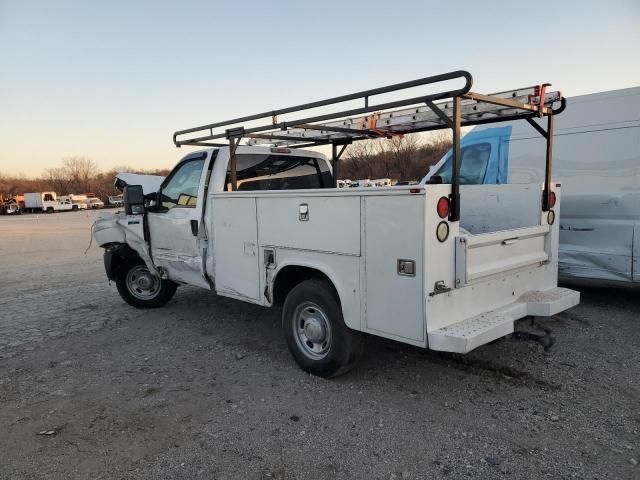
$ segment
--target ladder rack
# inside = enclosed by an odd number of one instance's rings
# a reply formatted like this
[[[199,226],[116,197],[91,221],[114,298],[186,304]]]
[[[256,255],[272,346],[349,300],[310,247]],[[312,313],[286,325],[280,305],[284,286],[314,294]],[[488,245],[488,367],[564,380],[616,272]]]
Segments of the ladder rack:
[[[399,135],[449,128],[453,130],[453,167],[450,221],[459,220],[460,127],[522,119],[529,122],[547,141],[545,183],[542,210],[548,210],[552,156],[553,116],[562,112],[567,104],[560,92],[546,92],[549,84],[545,84],[487,95],[471,92],[472,75],[464,70],[452,72],[333,98],[177,131],[172,138],[177,147],[184,145],[230,148],[231,180],[234,191],[236,184],[236,171],[235,150],[242,140],[249,145],[297,148],[331,144],[333,153],[334,179],[337,183],[337,163],[346,146],[356,141],[374,138],[389,138]],[[465,81],[462,87],[371,105],[370,98],[383,94],[460,80]],[[356,100],[364,101],[364,106],[290,120],[280,121],[278,117],[317,108],[338,105]],[[547,117],[548,123],[546,130],[532,119]],[[271,122],[255,126],[247,125],[269,117]],[[338,153],[337,146],[343,147]]]

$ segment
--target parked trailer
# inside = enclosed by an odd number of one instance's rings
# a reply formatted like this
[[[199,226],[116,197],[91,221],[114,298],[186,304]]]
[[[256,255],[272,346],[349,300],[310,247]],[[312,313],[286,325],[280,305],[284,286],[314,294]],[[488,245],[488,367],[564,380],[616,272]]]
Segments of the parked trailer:
[[[636,286],[640,285],[640,87],[572,97],[567,99],[568,111],[558,117],[554,132],[554,178],[563,184],[563,212],[560,224],[559,251],[559,270],[561,278],[599,284],[613,283]],[[535,155],[544,145],[534,126],[521,122],[507,122],[503,126],[490,128],[476,127],[461,139],[462,159],[462,182],[468,184],[519,184],[543,181],[546,166]],[[435,176],[441,176],[445,184],[450,178],[451,156],[450,152],[427,174],[426,181]]]
[[[60,211],[71,211],[73,208],[71,201],[62,201],[57,198],[57,194],[54,192],[32,192],[24,194],[25,202],[25,209],[31,212],[31,213],[38,212],[52,213]]]
[[[97,244],[105,248],[105,269],[125,301],[138,308],[161,307],[172,298],[178,285],[191,284],[236,299],[268,307],[282,303],[282,327],[289,349],[302,369],[317,375],[334,376],[348,371],[362,353],[362,334],[371,334],[430,349],[464,353],[515,331],[515,320],[529,316],[550,316],[578,304],[579,292],[557,286],[558,221],[562,189],[552,181],[549,167],[543,184],[460,186],[460,126],[541,116],[547,119],[546,139],[553,138],[553,117],[564,109],[564,97],[539,86],[486,96],[471,92],[472,79],[470,73],[461,71],[175,132],[174,144],[208,147],[185,156],[162,183],[158,192],[144,195],[142,187],[129,184],[124,189],[125,211],[99,220],[93,229]],[[360,140],[445,128],[453,129],[454,165],[451,184],[348,189],[336,188],[338,160],[348,144]],[[461,88],[380,104],[370,102],[374,95],[455,80],[464,82]],[[317,116],[281,121],[278,117],[355,100],[364,101],[364,107]],[[300,147],[332,145],[331,165],[323,154]],[[467,215],[466,203],[483,212],[482,218]],[[546,164],[551,167],[552,145],[547,141]],[[243,124],[265,118],[270,122],[258,127]],[[244,137],[253,145],[239,145]]]

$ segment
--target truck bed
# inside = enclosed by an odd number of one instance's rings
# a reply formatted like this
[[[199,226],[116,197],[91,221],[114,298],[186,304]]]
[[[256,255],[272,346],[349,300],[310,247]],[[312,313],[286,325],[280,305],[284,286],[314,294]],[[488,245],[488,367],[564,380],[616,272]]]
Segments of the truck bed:
[[[481,185],[472,208],[466,212],[467,226],[478,233],[458,229],[459,222],[448,222],[437,215],[436,202],[450,192],[450,185],[428,185],[422,188],[403,187],[294,191],[235,192],[214,193],[209,196],[212,230],[210,244],[216,290],[220,294],[264,305],[271,304],[273,292],[268,291],[273,279],[289,265],[304,265],[324,272],[335,286],[341,301],[345,321],[350,328],[421,346],[456,351],[466,351],[480,339],[513,328],[513,320],[531,314],[534,308],[525,295],[541,295],[557,287],[557,252],[550,246],[557,241],[557,224],[548,226],[540,211],[540,186]],[[505,326],[477,331],[478,339],[445,341],[455,329],[459,338],[469,337],[463,324],[483,315],[501,319]],[[450,232],[445,242],[438,242],[435,232],[440,222],[447,222]],[[406,275],[399,271],[398,260],[415,261],[414,274]],[[265,251],[275,253],[275,266],[265,266]],[[507,215],[517,198],[521,213]],[[492,212],[483,220],[473,215],[475,210]],[[572,295],[560,304],[577,304],[577,297]]]

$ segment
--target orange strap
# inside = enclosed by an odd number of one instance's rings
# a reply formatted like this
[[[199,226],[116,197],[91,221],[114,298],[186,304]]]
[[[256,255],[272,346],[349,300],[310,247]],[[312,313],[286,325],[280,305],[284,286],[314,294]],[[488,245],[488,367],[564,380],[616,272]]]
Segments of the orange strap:
[[[385,137],[396,136],[403,137],[404,134],[396,132],[388,131],[384,131],[377,128],[377,122],[380,116],[380,112],[373,112],[370,116],[366,117],[362,117],[359,125],[361,129],[365,128],[370,131],[376,134],[380,137]]]

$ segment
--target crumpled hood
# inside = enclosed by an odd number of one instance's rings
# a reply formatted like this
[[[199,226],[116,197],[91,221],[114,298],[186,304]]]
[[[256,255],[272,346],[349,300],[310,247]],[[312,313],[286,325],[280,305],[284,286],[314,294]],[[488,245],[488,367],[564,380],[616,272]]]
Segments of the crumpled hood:
[[[115,180],[114,185],[121,191],[128,185],[142,185],[144,195],[150,193],[157,192],[165,178],[164,176],[127,173],[123,172],[117,174]]]

